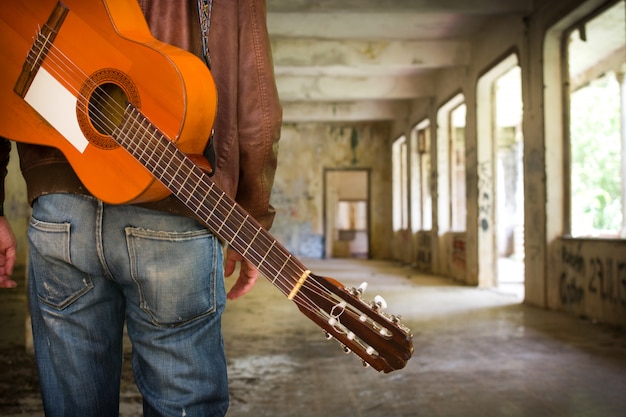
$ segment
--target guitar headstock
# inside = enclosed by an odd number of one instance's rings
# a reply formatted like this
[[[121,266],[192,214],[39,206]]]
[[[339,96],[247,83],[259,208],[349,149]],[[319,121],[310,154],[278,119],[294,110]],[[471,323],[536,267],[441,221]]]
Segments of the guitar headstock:
[[[346,353],[354,353],[362,359],[364,365],[386,373],[403,368],[413,353],[412,332],[401,323],[399,316],[387,314],[384,310],[386,303],[379,295],[371,303],[361,298],[365,287],[365,283],[358,288],[347,288],[335,280],[310,274],[293,300],[302,312],[324,330],[328,339],[337,339]]]

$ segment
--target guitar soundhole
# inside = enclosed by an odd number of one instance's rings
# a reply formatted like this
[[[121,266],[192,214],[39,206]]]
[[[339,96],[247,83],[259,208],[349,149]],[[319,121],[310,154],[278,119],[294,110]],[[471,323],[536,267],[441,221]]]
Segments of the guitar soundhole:
[[[82,132],[91,144],[102,149],[113,149],[119,146],[113,137],[114,130],[119,127],[123,120],[125,109],[128,103],[132,103],[135,107],[140,108],[140,101],[138,91],[132,80],[127,75],[116,69],[106,68],[96,72],[87,79],[81,88],[77,103],[77,119]]]
[[[88,117],[97,132],[103,135],[111,136],[116,128],[121,125],[125,108],[128,98],[121,87],[113,83],[106,83],[97,87],[94,91],[89,101],[88,110]]]

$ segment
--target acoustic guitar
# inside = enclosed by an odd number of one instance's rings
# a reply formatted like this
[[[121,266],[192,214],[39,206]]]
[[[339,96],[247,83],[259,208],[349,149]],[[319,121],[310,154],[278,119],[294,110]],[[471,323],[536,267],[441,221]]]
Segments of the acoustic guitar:
[[[347,288],[335,280],[315,275],[218,186],[192,156],[202,153],[210,136],[217,108],[216,90],[210,72],[201,60],[187,52],[158,41],[151,34],[136,0],[23,0],[0,2],[0,135],[15,141],[54,147],[62,151],[81,180],[93,195],[108,203],[120,204],[156,201],[173,193],[214,233],[249,261],[331,339],[336,339],[347,353],[354,352],[365,365],[386,373],[403,368],[413,354],[412,333],[397,316],[386,313],[384,300],[377,296],[372,303],[361,298],[364,287]]]

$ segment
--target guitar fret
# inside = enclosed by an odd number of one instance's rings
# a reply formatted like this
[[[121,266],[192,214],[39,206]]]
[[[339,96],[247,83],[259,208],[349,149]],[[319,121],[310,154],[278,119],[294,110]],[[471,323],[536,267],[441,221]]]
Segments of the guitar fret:
[[[188,160],[185,159],[180,162],[184,165],[187,171],[183,184],[184,184],[183,188],[187,193],[188,195],[192,196],[197,188],[202,179],[200,175],[198,174],[196,166],[194,164],[190,164]]]
[[[136,136],[139,136],[140,143],[146,143],[145,139],[146,133],[146,129],[143,125],[141,121],[139,121],[136,126]],[[136,157],[141,160],[146,154],[148,147],[144,145],[143,147],[136,146],[134,147]],[[137,117],[136,120],[141,115],[137,112],[135,112]]]
[[[182,166],[183,165],[179,163],[176,168],[174,172],[171,176],[171,183],[173,184],[178,174],[179,173]],[[177,184],[180,186],[183,184],[181,183],[182,184]],[[173,159],[175,158],[170,158]]]
[[[262,227],[259,227],[256,232],[254,236],[250,239],[248,244],[245,250],[242,255],[243,256],[245,257],[252,244],[256,239],[258,235],[262,229]]]
[[[168,185],[170,186],[175,183],[174,182],[174,175],[172,175],[172,161],[173,163],[174,159],[172,156],[171,151],[166,147],[162,152],[166,158],[167,159],[167,163],[162,172],[162,174],[163,178],[167,179]]]
[[[236,232],[234,232],[233,236],[229,242],[232,246],[232,244],[235,238],[239,233],[249,216],[247,215],[246,215]],[[236,206],[233,206],[233,210],[234,208]],[[232,210],[231,211],[232,213]],[[230,216],[230,213],[229,214]]]
[[[273,240],[271,245],[261,260],[258,265],[258,269],[261,269],[262,264],[264,263],[268,255],[269,255],[276,243],[276,240]]]
[[[212,210],[207,216],[202,209],[206,207],[201,204],[195,208],[194,212],[199,215],[202,213],[204,216],[204,222],[208,224],[212,215]],[[212,192],[214,185],[213,181],[211,182],[204,196],[205,201],[209,198]],[[217,201],[213,207],[214,208],[216,204],[217,206]]]
[[[191,167],[186,159],[181,161],[185,166],[186,171],[187,169],[187,174],[183,182],[184,186],[180,188],[186,192],[180,197],[187,197],[187,201],[188,203],[198,187],[198,183],[200,182],[200,178],[195,175],[194,168],[192,165]],[[189,183],[193,188],[189,190]]]
[[[185,204],[186,206],[194,195],[200,183],[199,179],[198,181],[195,181],[193,185],[194,185],[193,188],[189,193],[186,200],[185,199]]]
[[[158,158],[156,161],[154,165],[155,167],[159,167],[163,158],[165,154],[165,152],[161,152],[158,154]],[[155,134],[153,132],[151,136],[153,138],[155,138]]]
[[[129,116],[130,128],[127,133],[125,137],[126,138],[127,148],[133,155],[137,155],[137,146],[131,146],[135,143],[129,138],[131,138],[130,133],[138,130],[137,125],[137,121],[138,113],[134,107],[130,108]]]
[[[226,223],[228,219],[234,210],[235,208],[235,207],[234,203],[231,207],[231,208],[227,214],[224,218],[220,227],[217,231],[217,234],[219,234]]]
[[[147,138],[146,144],[143,148],[149,149],[151,152],[149,159],[152,163],[153,172],[157,172],[157,170],[160,166],[160,162],[166,152],[159,152],[157,155],[157,150],[160,149],[160,145],[163,138],[161,134],[159,138],[158,131],[152,129],[148,129],[151,127],[147,125],[146,130],[147,135],[144,135],[144,138]],[[157,146],[156,147],[148,146],[149,144],[156,142]],[[162,177],[163,171],[161,169],[159,172]],[[155,162],[155,158],[158,154],[158,156]]]
[[[169,172],[170,168],[170,165],[172,161],[172,158],[168,158],[168,160],[166,164],[163,168],[163,173],[165,176],[165,173]],[[171,181],[170,184],[171,186]]]
[[[113,132],[113,136],[119,141],[122,146],[126,141],[127,133],[124,133],[128,131],[127,126],[129,122],[129,118],[125,117],[124,117],[120,126],[118,126],[116,130]],[[128,113],[128,108],[131,106],[129,105],[126,110],[124,114]]]
[[[287,264],[290,259],[291,259],[292,255],[290,253],[289,255],[280,269],[276,274],[276,276],[272,282],[274,285],[274,283],[278,278]]]
[[[211,209],[208,217],[214,217],[214,212],[215,210],[219,205],[223,198],[225,194],[225,193],[223,190],[219,198]]]

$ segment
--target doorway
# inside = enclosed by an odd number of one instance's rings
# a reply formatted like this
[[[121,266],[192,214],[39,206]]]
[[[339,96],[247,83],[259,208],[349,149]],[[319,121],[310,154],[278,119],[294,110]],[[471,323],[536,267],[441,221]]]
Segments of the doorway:
[[[497,187],[496,195],[497,207],[497,243],[498,263],[497,286],[499,290],[517,295],[523,298],[524,290],[524,217],[523,148],[522,128],[521,71],[519,66],[515,66],[497,79],[495,83],[495,90],[497,161],[496,175]]]
[[[370,247],[369,224],[369,170],[363,169],[326,169],[324,175],[324,227],[325,235],[324,258],[369,258]]]
[[[524,180],[522,120],[523,116],[523,105],[521,93],[521,72],[516,55],[512,54],[497,65],[480,79],[478,87],[478,155],[479,233],[479,285],[497,290],[524,299]]]

